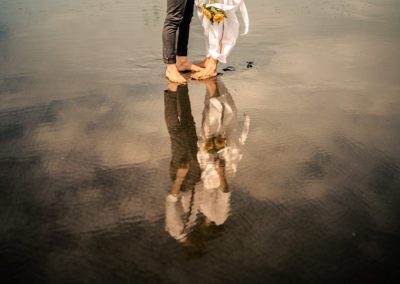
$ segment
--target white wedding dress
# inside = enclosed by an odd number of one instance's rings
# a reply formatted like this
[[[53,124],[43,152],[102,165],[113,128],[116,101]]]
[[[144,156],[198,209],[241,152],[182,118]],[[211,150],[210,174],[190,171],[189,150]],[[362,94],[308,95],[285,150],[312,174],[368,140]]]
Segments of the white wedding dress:
[[[244,28],[244,34],[247,34],[249,29],[249,18],[246,6],[244,0],[218,0],[219,3],[209,4],[210,0],[195,0],[195,4],[198,9],[198,15],[203,26],[207,52],[207,57],[211,57],[223,63],[227,63],[227,58],[234,46],[239,35],[239,23],[236,13],[239,9],[243,18]],[[212,23],[202,12],[201,7],[205,4],[208,6],[213,6],[217,8],[225,10],[226,17],[219,23]]]

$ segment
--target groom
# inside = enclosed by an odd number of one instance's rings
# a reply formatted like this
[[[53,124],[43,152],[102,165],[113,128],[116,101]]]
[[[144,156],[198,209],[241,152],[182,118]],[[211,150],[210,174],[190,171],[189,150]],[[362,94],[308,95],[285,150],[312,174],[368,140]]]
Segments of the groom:
[[[203,69],[193,64],[189,61],[187,54],[190,25],[193,14],[194,4],[194,0],[167,0],[167,15],[165,20],[162,34],[163,46],[163,56],[164,62],[167,66],[165,76],[171,81],[180,84],[186,83],[185,78],[179,73],[183,71],[199,71]],[[178,38],[176,44],[176,34],[178,30]]]

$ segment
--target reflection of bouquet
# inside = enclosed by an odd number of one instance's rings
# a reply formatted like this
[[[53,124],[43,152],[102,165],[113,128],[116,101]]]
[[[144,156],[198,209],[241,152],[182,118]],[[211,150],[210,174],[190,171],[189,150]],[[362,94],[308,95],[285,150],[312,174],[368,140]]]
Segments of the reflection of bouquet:
[[[223,20],[226,16],[225,11],[222,9],[211,6],[209,6],[206,4],[204,4],[201,8],[202,11],[205,16],[213,23],[215,22],[218,23]],[[215,1],[213,1],[211,2],[215,3]]]
[[[212,137],[207,140],[205,144],[203,149],[207,152],[211,154],[213,153],[217,153],[220,150],[224,148],[225,148],[226,140],[226,139],[220,136],[216,137]]]

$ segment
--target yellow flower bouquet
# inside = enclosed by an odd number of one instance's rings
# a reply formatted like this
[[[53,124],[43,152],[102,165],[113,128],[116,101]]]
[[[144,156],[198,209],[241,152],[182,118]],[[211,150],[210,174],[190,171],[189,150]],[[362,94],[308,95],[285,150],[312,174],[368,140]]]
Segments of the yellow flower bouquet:
[[[202,11],[206,18],[207,17],[211,22],[212,23],[218,23],[222,21],[226,16],[225,12],[223,9],[217,8],[213,6],[207,5],[209,4],[204,4],[201,8]],[[212,1],[212,3],[215,3],[217,1]]]
[[[212,137],[207,140],[203,148],[203,150],[209,153],[216,153],[220,150],[226,147],[226,139],[220,136],[217,137]]]

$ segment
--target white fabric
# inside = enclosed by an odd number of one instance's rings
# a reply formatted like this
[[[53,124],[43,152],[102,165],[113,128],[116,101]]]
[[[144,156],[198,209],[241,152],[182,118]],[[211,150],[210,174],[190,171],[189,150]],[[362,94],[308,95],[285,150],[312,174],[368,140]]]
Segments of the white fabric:
[[[200,205],[201,212],[211,221],[215,223],[218,226],[223,224],[227,219],[230,213],[230,202],[231,192],[223,192],[217,188],[212,190],[203,190],[202,197],[202,201]]]
[[[210,190],[205,190],[201,183],[195,186],[195,191],[181,192],[178,197],[169,194],[166,198],[166,223],[165,229],[172,237],[179,241],[184,241],[186,237],[193,229],[197,223],[199,213],[202,214],[217,225],[221,225],[228,219],[230,212],[230,192],[225,193],[218,189]]]
[[[209,0],[196,0],[195,3],[198,8],[198,15],[203,26],[207,52],[207,57],[211,57],[218,60],[223,63],[227,63],[227,58],[234,46],[239,35],[239,22],[236,15],[237,10],[240,10],[243,19],[244,27],[244,34],[247,34],[249,30],[249,18],[246,6],[244,0],[220,0],[219,3],[209,4]],[[226,17],[219,23],[212,23],[202,12],[201,8],[204,4],[225,10]]]
[[[233,177],[237,170],[238,165],[243,156],[239,147],[244,144],[247,138],[250,126],[250,119],[246,114],[242,130],[239,137],[237,131],[237,110],[232,98],[222,81],[217,81],[216,86],[220,96],[211,98],[207,95],[205,102],[205,107],[203,113],[203,119],[201,135],[198,143],[199,147],[197,158],[202,170],[202,180],[206,189],[211,189],[219,187],[220,181],[216,171],[216,166],[213,155],[204,150],[205,142],[211,137],[224,137],[226,140],[224,148],[220,150],[217,154],[221,159],[225,160],[225,172]]]
[[[204,169],[203,168],[202,175],[203,179],[202,180],[204,184],[204,187],[208,189],[218,188],[220,185],[220,178],[215,168],[215,165],[212,163],[208,163]]]
[[[191,230],[196,223],[197,219],[197,215],[199,204],[199,195],[194,191],[188,191],[186,192],[181,192],[178,197],[174,196],[170,193],[166,198],[166,226],[165,228],[172,237],[179,241],[183,241],[187,235]]]

